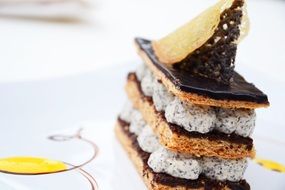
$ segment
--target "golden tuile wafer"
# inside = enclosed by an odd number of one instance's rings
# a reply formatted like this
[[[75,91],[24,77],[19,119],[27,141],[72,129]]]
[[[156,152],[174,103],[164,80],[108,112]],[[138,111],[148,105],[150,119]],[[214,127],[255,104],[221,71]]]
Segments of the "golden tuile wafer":
[[[212,37],[215,31],[219,24],[220,20],[220,16],[223,11],[231,7],[234,1],[235,0],[221,0],[213,6],[206,10],[189,22],[176,30],[165,37],[159,40],[152,42],[153,49],[160,62],[167,64],[173,64],[179,62],[185,58],[191,53],[203,45],[206,41]],[[242,19],[241,30],[241,35],[238,41],[239,42],[247,35],[248,31],[249,24],[246,12],[246,6],[242,7],[244,13],[245,13]]]

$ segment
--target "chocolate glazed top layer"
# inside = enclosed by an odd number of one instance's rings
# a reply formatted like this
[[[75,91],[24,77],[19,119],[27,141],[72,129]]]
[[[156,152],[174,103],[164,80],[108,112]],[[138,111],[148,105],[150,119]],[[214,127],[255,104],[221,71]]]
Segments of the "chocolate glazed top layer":
[[[233,80],[230,85],[226,85],[204,77],[193,76],[186,71],[168,66],[160,62],[154,53],[150,40],[148,40],[141,38],[136,38],[135,41],[141,50],[144,51],[149,58],[152,62],[176,87],[182,91],[187,92],[193,93],[204,96],[214,99],[219,100],[229,100],[244,101],[253,102],[261,104],[269,104],[267,96],[261,91],[252,84],[247,82],[243,77],[236,72],[234,72],[233,76]]]
[[[230,134],[226,134],[215,130],[204,134],[203,133],[195,132],[194,131],[190,132],[179,126],[175,124],[169,123],[169,126],[172,131],[180,135],[182,135],[191,138],[201,138],[211,140],[221,140],[237,144],[246,145],[247,150],[252,150],[253,146],[253,140],[249,137],[243,137],[238,135],[234,133]],[[140,83],[137,79],[135,73],[128,73],[128,79],[135,81],[140,92],[140,96],[145,100],[149,102],[153,103],[152,97],[145,96],[142,91]],[[164,112],[160,112],[156,111],[160,116],[161,118],[167,122],[165,116]]]
[[[165,185],[172,187],[182,186],[188,188],[197,188],[204,187],[205,190],[214,190],[212,189],[219,190],[224,189],[225,186],[229,187],[230,190],[250,190],[250,187],[248,183],[244,180],[240,180],[239,182],[223,181],[219,181],[208,178],[205,175],[201,174],[197,180],[189,180],[181,178],[174,177],[170,175],[163,173],[156,173],[148,166],[147,162],[150,155],[149,153],[143,151],[140,147],[137,141],[137,136],[129,131],[129,123],[128,123],[123,120],[119,118],[118,117],[118,122],[123,130],[123,131],[132,141],[132,147],[136,150],[140,157],[143,161],[144,174],[150,171],[153,175],[153,181],[160,184]]]

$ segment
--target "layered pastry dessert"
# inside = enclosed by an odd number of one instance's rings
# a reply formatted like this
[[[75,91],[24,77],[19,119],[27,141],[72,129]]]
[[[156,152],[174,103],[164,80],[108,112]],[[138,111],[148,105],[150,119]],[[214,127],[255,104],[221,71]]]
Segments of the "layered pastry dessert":
[[[143,61],[134,72],[128,73],[126,88],[128,100],[118,118],[115,129],[116,135],[131,159],[149,189],[174,189],[178,190],[189,189],[250,189],[249,185],[243,177],[249,159],[255,157],[255,151],[251,135],[254,129],[256,117],[255,109],[269,106],[267,96],[251,83],[247,82],[241,75],[234,70],[237,45],[247,33],[249,27],[246,9],[245,0],[222,0],[203,12],[188,23],[161,39],[153,41],[141,38],[135,38],[135,46]]]

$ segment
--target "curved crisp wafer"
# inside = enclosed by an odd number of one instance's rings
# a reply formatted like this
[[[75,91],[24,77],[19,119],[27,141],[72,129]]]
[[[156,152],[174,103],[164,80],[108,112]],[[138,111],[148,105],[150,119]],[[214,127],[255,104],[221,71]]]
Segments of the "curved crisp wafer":
[[[153,42],[153,47],[156,55],[161,62],[167,64],[173,64],[178,62],[182,60],[187,57],[190,53],[202,46],[206,41],[212,37],[215,31],[219,24],[221,14],[233,4],[234,0],[221,0],[214,5],[203,12],[192,20],[168,35],[161,39]],[[243,21],[241,31],[241,40],[247,34],[248,28],[248,22],[247,14],[245,14],[242,20]],[[246,12],[246,7],[242,7],[243,11]]]

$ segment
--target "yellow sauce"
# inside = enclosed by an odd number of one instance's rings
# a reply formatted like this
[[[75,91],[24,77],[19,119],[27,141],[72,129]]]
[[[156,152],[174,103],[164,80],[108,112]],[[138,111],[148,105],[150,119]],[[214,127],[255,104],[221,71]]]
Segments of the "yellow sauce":
[[[263,159],[259,158],[255,158],[254,161],[255,162],[262,166],[263,167],[269,170],[276,171],[276,172],[285,173],[285,166],[277,162],[270,160]]]
[[[43,158],[31,157],[9,157],[11,158],[6,158],[0,159],[0,171],[22,174],[35,174],[48,173],[52,173],[65,170],[67,169],[67,166],[62,162]]]

